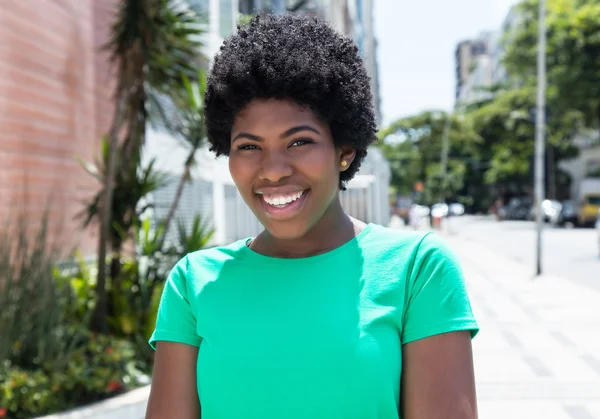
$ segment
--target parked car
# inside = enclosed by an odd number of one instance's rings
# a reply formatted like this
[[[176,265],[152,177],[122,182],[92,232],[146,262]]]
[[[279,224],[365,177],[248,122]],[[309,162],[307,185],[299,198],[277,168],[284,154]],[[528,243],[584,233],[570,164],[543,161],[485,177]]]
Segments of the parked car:
[[[562,206],[557,219],[557,225],[564,227],[572,227],[577,226],[579,222],[578,218],[579,214],[578,206],[575,201],[571,200],[567,200],[562,202]]]
[[[466,210],[464,205],[460,203],[451,203],[449,206],[449,214],[453,216],[459,216],[464,215]]]
[[[562,208],[562,204],[558,201],[554,200],[544,200],[542,204],[543,218],[544,222],[554,224],[558,224],[560,213]],[[529,217],[532,220],[536,220],[537,209],[535,205],[532,205]]]
[[[431,209],[431,213],[432,217],[438,218],[442,218],[447,216],[449,212],[449,206],[445,203],[437,203],[433,205]]]
[[[581,207],[579,213],[579,224],[586,226],[594,226],[598,218],[598,213],[600,210],[600,193],[589,193],[584,196]]]
[[[598,212],[600,209],[600,178],[589,177],[583,179],[580,183],[579,189],[576,194],[576,199],[579,206],[578,211],[578,223],[582,226],[595,226],[596,220],[598,216]]]
[[[599,209],[597,220],[595,225],[598,238],[598,243],[599,257],[600,255],[600,211]]]
[[[512,198],[506,206],[502,210],[503,218],[507,220],[527,220],[529,216],[533,202],[532,198],[527,196],[520,197],[516,197]]]

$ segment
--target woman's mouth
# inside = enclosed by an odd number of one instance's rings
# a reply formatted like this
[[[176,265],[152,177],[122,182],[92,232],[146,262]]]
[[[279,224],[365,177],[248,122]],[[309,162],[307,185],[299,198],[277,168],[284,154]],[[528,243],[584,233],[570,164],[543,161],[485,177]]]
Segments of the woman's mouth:
[[[291,193],[281,194],[260,194],[258,195],[264,209],[270,218],[281,221],[291,218],[298,214],[301,210],[308,194],[310,190],[304,190]]]

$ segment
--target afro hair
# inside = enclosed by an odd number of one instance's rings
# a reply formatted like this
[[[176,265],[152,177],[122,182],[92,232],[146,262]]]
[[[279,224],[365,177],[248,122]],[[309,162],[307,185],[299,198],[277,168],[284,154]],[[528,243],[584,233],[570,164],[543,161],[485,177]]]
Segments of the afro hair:
[[[356,156],[349,168],[340,174],[340,188],[355,175],[367,154],[368,146],[376,140],[376,124],[369,78],[354,40],[339,34],[319,18],[290,14],[255,16],[248,24],[238,27],[238,31],[227,39],[216,56],[208,78],[205,107],[205,115],[210,149],[218,155],[229,155],[231,131],[235,115],[254,99],[288,99],[308,108],[329,125],[336,146],[351,145],[356,151]]]

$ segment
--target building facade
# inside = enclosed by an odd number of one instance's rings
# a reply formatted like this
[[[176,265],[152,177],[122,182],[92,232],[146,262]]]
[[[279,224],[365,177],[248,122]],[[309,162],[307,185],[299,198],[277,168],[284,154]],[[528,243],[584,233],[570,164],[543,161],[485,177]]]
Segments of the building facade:
[[[455,96],[456,102],[460,102],[465,93],[465,88],[469,83],[470,78],[473,71],[477,66],[480,59],[489,57],[489,40],[483,37],[478,37],[480,38],[460,42],[457,46],[455,51],[456,73],[456,83]]]
[[[99,149],[99,139],[107,131],[113,115],[112,100],[113,79],[107,55],[100,48],[108,41],[108,32],[114,16],[115,0],[46,1],[33,4],[19,0],[3,0],[0,11],[0,120],[0,229],[5,228],[4,220],[14,221],[19,214],[24,216],[32,229],[36,227],[47,209],[49,216],[48,227],[49,239],[67,251],[78,247],[85,254],[92,254],[96,246],[95,231],[82,231],[80,222],[73,219],[83,208],[82,201],[91,197],[98,186],[94,179],[86,174],[77,162],[76,157],[91,161]]]
[[[505,52],[504,45],[506,41],[506,38],[510,37],[512,32],[522,21],[522,16],[517,6],[513,6],[510,10],[503,22],[501,29],[493,34],[490,54],[492,63],[492,82],[496,85],[509,85],[510,82],[507,71],[502,62]]]
[[[455,99],[458,106],[470,104],[488,98],[490,93],[485,90],[492,85],[493,66],[492,61],[492,53],[494,36],[494,32],[485,32],[473,39],[463,41],[457,45],[455,52],[456,72],[456,94]]]
[[[455,51],[456,73],[456,105],[463,106],[492,98],[493,94],[488,89],[493,86],[510,85],[510,81],[502,60],[505,53],[504,45],[514,28],[520,24],[522,19],[518,6],[513,6],[509,11],[501,26],[498,30],[482,33],[476,38],[464,41],[458,44]]]
[[[568,173],[571,178],[571,183],[570,194],[572,199],[577,200],[581,198],[582,194],[582,184],[589,179],[600,179],[600,131],[595,130],[578,135],[573,142],[579,147],[579,155],[573,159],[561,162],[559,166],[563,170]]]

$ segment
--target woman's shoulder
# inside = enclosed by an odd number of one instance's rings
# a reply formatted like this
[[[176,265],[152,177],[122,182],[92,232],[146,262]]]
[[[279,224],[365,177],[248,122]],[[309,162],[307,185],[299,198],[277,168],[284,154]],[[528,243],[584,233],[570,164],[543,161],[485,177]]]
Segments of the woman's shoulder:
[[[174,280],[178,280],[185,283],[195,291],[200,291],[205,284],[215,281],[221,274],[225,268],[232,262],[238,261],[245,245],[245,241],[241,240],[224,246],[215,246],[188,253],[178,261],[172,270],[170,276]]]
[[[408,230],[386,227],[379,225],[373,225],[370,232],[366,238],[369,246],[374,245],[383,248],[388,248],[391,250],[399,248],[408,248],[419,247],[423,241],[436,240],[433,233],[428,231],[420,231]]]
[[[452,254],[443,238],[431,231],[417,231],[398,229],[380,226],[374,226],[362,244],[363,251],[375,258],[385,258],[402,259],[406,261],[424,258],[427,258],[433,254],[444,257]]]

